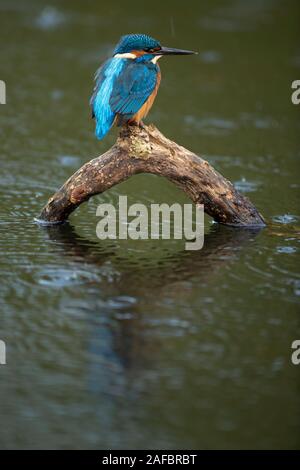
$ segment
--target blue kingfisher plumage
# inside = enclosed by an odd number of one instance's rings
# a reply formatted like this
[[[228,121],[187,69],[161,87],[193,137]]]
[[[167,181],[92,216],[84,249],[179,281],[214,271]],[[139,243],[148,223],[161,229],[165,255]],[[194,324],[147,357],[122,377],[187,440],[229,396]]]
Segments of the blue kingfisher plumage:
[[[92,107],[92,115],[96,121],[96,128],[95,133],[98,139],[103,139],[114,123],[121,125],[125,123],[139,123],[147,114],[152,106],[160,84],[161,76],[160,69],[157,63],[158,59],[164,55],[181,55],[194,54],[196,52],[163,47],[158,41],[149,36],[142,34],[131,34],[121,37],[113,53],[113,57],[107,60],[97,71],[95,77],[95,87],[90,103]]]

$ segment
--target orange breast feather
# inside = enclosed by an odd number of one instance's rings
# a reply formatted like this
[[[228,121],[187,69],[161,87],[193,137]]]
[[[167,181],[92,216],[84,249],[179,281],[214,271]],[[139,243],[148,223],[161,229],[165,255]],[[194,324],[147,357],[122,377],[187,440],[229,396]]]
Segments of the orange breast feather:
[[[147,100],[136,114],[131,118],[129,122],[136,122],[138,123],[147,115],[151,108],[153,104],[156,97],[161,80],[161,74],[160,71],[157,75],[157,80],[156,85],[152,93]]]

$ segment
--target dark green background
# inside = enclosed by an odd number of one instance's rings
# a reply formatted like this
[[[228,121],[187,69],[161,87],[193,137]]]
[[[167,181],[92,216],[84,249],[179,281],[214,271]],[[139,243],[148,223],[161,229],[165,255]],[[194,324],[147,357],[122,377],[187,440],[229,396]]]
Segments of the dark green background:
[[[101,1],[34,1],[0,0],[0,78],[7,84],[7,105],[0,105],[0,228],[1,232],[0,337],[7,345],[7,366],[0,366],[0,448],[300,448],[300,368],[291,363],[291,341],[300,338],[299,307],[300,286],[299,267],[299,205],[300,107],[291,103],[291,81],[300,78],[300,10],[298,1],[268,0],[129,2]],[[85,204],[71,218],[71,226],[46,229],[33,221],[49,196],[84,162],[108,149],[116,137],[115,129],[103,142],[96,141],[88,103],[93,85],[93,72],[110,52],[122,33],[143,32],[158,38],[164,45],[200,51],[196,57],[171,57],[161,59],[162,85],[147,122],[153,121],[168,136],[206,158],[256,204],[270,225],[259,233],[216,226],[207,217],[204,249],[196,253],[186,252],[182,241],[100,242],[96,237],[96,207],[101,201],[117,203],[118,194],[127,194],[130,202],[189,202],[183,194],[165,179],[141,174]]]

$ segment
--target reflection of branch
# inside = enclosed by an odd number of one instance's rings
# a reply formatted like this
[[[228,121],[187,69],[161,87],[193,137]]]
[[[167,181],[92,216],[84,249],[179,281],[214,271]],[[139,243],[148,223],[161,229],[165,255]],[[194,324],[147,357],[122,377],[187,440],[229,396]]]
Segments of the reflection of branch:
[[[57,246],[63,250],[65,255],[76,258],[77,262],[89,263],[99,267],[108,260],[122,273],[116,281],[126,291],[137,285],[160,288],[170,283],[184,280],[195,276],[208,278],[210,274],[218,270],[223,265],[233,260],[236,254],[236,249],[246,245],[261,229],[239,229],[214,225],[205,237],[203,249],[196,251],[187,251],[175,252],[173,257],[169,257],[166,261],[157,265],[157,269],[152,265],[151,271],[146,267],[136,265],[132,269],[130,264],[124,269],[120,268],[113,249],[107,250],[103,249],[100,242],[90,241],[78,235],[73,227],[69,224],[60,225],[43,226],[50,239],[56,242]]]
[[[138,173],[150,173],[165,177],[181,188],[194,203],[204,205],[204,211],[218,222],[228,225],[241,226],[264,226],[264,219],[249,200],[238,192],[229,181],[220,174],[206,161],[163,136],[152,124],[147,127],[130,126],[122,128],[120,135],[115,145],[103,155],[90,161],[84,165],[51,197],[39,216],[39,220],[45,223],[62,223],[82,203],[86,201],[95,194],[100,194],[104,191]]]
[[[62,225],[42,225],[41,227],[47,234],[50,240],[55,243],[55,245],[67,255],[72,257],[79,261],[85,262],[99,266],[100,266],[107,260],[114,256],[114,251],[105,249],[101,249],[100,243],[89,240],[79,235],[71,224],[67,223]]]

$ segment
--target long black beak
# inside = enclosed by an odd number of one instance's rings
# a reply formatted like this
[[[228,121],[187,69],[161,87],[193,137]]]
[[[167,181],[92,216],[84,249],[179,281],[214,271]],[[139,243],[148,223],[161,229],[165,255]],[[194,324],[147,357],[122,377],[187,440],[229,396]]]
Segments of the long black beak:
[[[186,55],[199,54],[196,52],[187,50],[183,50],[174,48],[162,47],[161,49],[155,52],[155,55]]]

